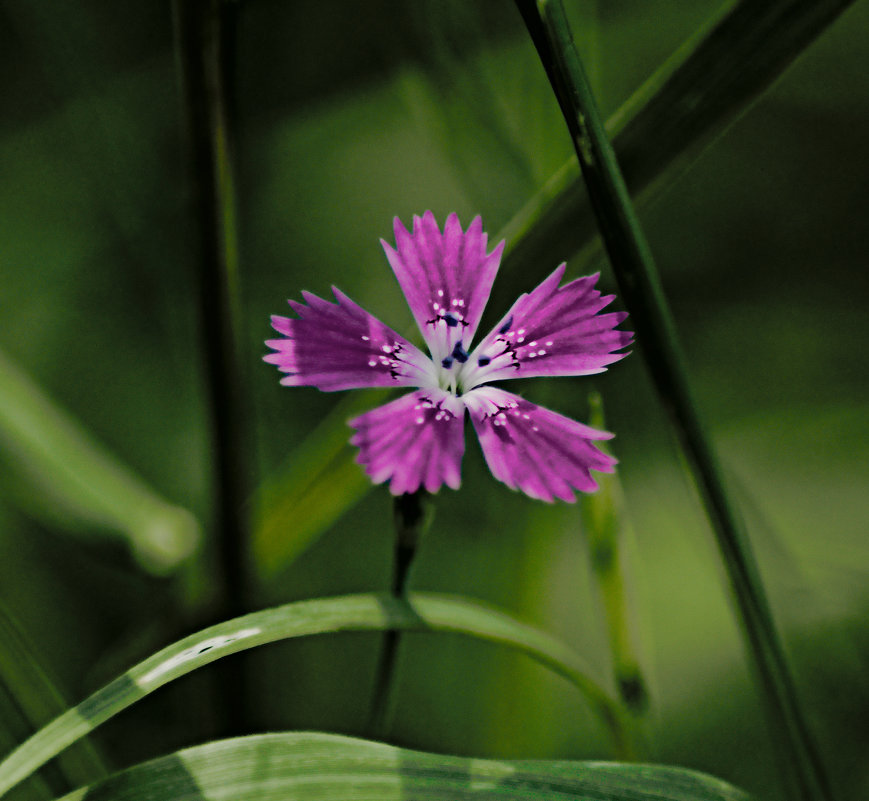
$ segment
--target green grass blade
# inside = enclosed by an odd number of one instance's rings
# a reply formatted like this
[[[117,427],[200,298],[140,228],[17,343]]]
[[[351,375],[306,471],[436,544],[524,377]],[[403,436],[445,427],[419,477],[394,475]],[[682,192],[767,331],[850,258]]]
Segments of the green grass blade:
[[[433,801],[483,801],[487,799],[556,801],[748,801],[747,795],[729,784],[699,772],[664,766],[554,760],[491,760],[441,755],[409,750],[390,745],[337,735],[305,732],[256,735],[220,741],[187,749],[129,769],[91,788],[85,788],[63,797],[60,801],[129,801],[231,798],[235,801],[387,801],[424,798]]]
[[[614,152],[605,131],[559,0],[516,0],[552,84],[570,132],[607,252],[658,392],[686,454],[721,552],[750,658],[760,684],[776,744],[782,757],[783,778],[789,785],[789,797],[803,799],[830,799],[832,795],[824,768],[803,715],[751,546],[725,486],[717,457],[705,432],[691,391],[682,351],[649,247],[637,219]]]
[[[618,474],[602,474],[597,479],[599,486],[598,492],[583,495],[580,500],[584,533],[588,546],[592,577],[603,607],[615,683],[623,703],[636,715],[644,714],[648,707],[648,690],[634,642],[631,612],[622,551],[627,525],[624,512],[624,498]],[[591,412],[588,425],[601,430],[606,428],[600,395],[596,394],[590,398]],[[600,448],[608,452],[605,442]]]
[[[149,570],[163,574],[174,570],[194,551],[201,537],[199,524],[189,512],[164,500],[100,444],[70,415],[62,409],[22,370],[0,350],[0,458],[16,466],[4,484],[5,492],[11,493],[10,500],[33,516],[79,530],[97,527],[124,536],[137,559]]]
[[[0,602],[0,689],[0,693],[11,707],[2,718],[4,726],[9,727],[16,718],[29,734],[66,710],[67,705],[37,660],[24,636],[4,605]],[[58,767],[61,777],[67,782],[66,787],[76,787],[103,777],[106,772],[101,758],[89,740],[83,738],[58,759]]]
[[[850,6],[855,0],[745,0],[725,3],[720,12],[690,38],[605,122],[630,192],[636,202],[643,202],[674,181],[698,154],[754,103],[767,87]],[[572,159],[514,217],[493,241],[508,238],[503,269],[511,274],[521,271],[521,265],[550,265],[593,245],[585,258],[589,259],[599,246],[591,205],[583,188],[577,159]]]
[[[190,636],[158,652],[43,728],[0,763],[0,796],[75,741],[132,704],[167,683],[221,657],[277,640],[309,635],[350,631],[377,631],[392,630],[458,633],[501,644],[523,652],[567,679],[581,691],[612,734],[617,749],[621,749],[627,735],[623,713],[617,703],[594,679],[578,655],[549,635],[477,602],[420,592],[401,600],[390,595],[363,594],[298,602],[246,615],[211,627]]]
[[[374,389],[363,392],[347,394],[294,450],[286,463],[275,476],[258,489],[254,497],[253,557],[259,574],[270,579],[290,563],[323,531],[364,496],[373,485],[354,459],[356,450],[349,446],[350,431],[347,425],[348,419],[386,400],[389,391]]]
[[[50,801],[57,796],[58,789],[53,789],[47,780],[41,775],[37,774],[30,777],[16,788],[13,794],[9,796],[9,801]],[[6,748],[9,741],[9,735],[4,729],[0,728],[0,748]]]

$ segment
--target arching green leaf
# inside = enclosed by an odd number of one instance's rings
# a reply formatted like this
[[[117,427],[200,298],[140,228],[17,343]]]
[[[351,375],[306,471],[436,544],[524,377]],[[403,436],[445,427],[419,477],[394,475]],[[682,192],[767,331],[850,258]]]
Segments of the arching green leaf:
[[[365,740],[321,733],[287,733],[251,736],[215,742],[187,749],[130,769],[96,785],[65,796],[61,801],[142,801],[159,797],[163,801],[230,798],[236,801],[308,801],[315,798],[324,801],[385,801],[422,798],[447,801],[497,799],[532,799],[544,801],[747,801],[747,795],[722,781],[700,773],[679,768],[652,765],[546,760],[499,761],[423,753]]]
[[[363,594],[296,602],[225,621],[176,642],[136,666],[39,731],[0,763],[0,796],[75,741],[132,704],[167,683],[221,657],[270,642],[307,635],[368,630],[445,631],[463,634],[518,649],[568,679],[582,692],[611,731],[618,748],[626,735],[623,713],[613,699],[591,676],[579,656],[554,638],[481,603],[436,594],[420,593],[401,599],[385,594]]]

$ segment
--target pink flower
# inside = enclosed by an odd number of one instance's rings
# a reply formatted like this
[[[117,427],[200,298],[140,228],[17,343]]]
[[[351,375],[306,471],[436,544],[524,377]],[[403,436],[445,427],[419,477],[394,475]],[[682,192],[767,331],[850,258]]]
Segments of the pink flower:
[[[272,325],[282,336],[265,343],[275,351],[264,358],[287,374],[280,383],[291,386],[315,386],[324,392],[365,387],[406,386],[417,389],[348,422],[357,431],[349,441],[360,448],[357,459],[375,484],[389,480],[394,495],[425,489],[434,493],[444,484],[458,489],[464,445],[464,416],[467,409],[494,477],[536,499],[575,501],[574,489],[589,492],[598,488],[589,471],[613,472],[616,460],[596,448],[593,441],[612,437],[491,385],[507,378],[595,374],[626,355],[620,351],[632,342],[632,333],[616,329],[627,313],[599,313],[614,299],[594,289],[598,275],[580,278],[558,287],[566,266],[562,264],[532,292],[522,295],[494,329],[470,350],[499,265],[504,242],[487,254],[487,238],[478,215],[464,233],[456,214],[449,215],[442,234],[431,211],[414,219],[412,234],[395,218],[396,249],[380,240],[431,354],[427,355],[333,287],[336,304],[303,291],[304,303],[288,301],[298,318],[272,316]]]

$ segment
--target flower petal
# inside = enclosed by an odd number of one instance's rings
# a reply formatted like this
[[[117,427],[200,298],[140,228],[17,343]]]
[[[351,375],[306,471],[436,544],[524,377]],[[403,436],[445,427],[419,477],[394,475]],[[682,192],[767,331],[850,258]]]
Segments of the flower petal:
[[[599,274],[577,279],[558,287],[566,267],[562,264],[532,292],[522,295],[496,327],[471,354],[459,377],[460,385],[467,390],[484,383],[508,378],[565,375],[582,375],[603,372],[609,364],[628,355],[616,352],[632,343],[633,334],[615,329],[628,315],[622,312],[598,314],[614,299],[613,295],[602,295],[595,287]]]
[[[464,448],[463,422],[464,406],[458,398],[440,389],[417,390],[349,421],[349,425],[357,430],[349,441],[360,448],[357,459],[375,484],[391,479],[390,490],[393,495],[413,492],[422,487],[433,493],[444,483],[456,490],[460,484],[460,469]]]
[[[272,327],[284,337],[265,341],[276,352],[265,355],[264,360],[274,364],[287,375],[281,380],[281,384],[293,386],[313,386],[325,391],[382,386],[437,386],[435,369],[430,359],[417,348],[333,287],[337,303],[333,304],[308,292],[302,293],[307,304],[289,301],[298,318],[272,316]]]
[[[442,234],[431,211],[427,211],[422,218],[414,216],[412,234],[407,231],[397,217],[394,222],[396,249],[381,240],[384,250],[436,364],[449,361],[444,367],[450,370],[455,352],[465,355],[478,326],[499,265],[504,243],[500,243],[491,253],[486,254],[487,236],[483,231],[480,216],[476,217],[464,233],[456,213],[448,216]]]
[[[596,448],[592,441],[612,438],[612,434],[594,429],[492,386],[484,386],[467,393],[462,398],[468,408],[486,460],[494,476],[513,489],[517,489],[532,497],[550,502],[557,498],[570,502],[575,500],[573,489],[590,492],[598,488],[590,473],[591,469],[608,473],[613,473],[616,460]]]

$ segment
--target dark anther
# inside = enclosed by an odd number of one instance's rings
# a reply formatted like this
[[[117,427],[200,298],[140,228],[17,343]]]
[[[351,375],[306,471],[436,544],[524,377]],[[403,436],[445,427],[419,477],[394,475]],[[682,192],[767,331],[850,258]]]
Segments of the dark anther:
[[[456,327],[459,323],[458,319],[451,313],[449,312],[444,315],[442,319],[446,322],[449,327]]]
[[[464,363],[468,361],[469,355],[462,345],[462,341],[458,341],[455,345],[451,355],[454,359],[460,363]]]
[[[499,334],[505,334],[509,330],[512,325],[513,319],[512,314],[505,322],[498,331]]]
[[[452,357],[447,357],[442,360],[442,366],[447,369],[450,369],[454,361]]]
[[[480,367],[488,365],[491,361],[491,358],[487,356],[482,356],[478,358],[478,363]]]

